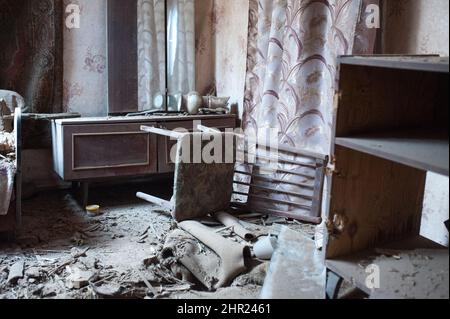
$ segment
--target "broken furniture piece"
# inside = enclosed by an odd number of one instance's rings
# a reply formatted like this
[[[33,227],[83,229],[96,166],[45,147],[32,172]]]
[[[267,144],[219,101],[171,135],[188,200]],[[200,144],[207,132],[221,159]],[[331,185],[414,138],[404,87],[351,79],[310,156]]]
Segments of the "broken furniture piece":
[[[236,164],[232,206],[236,208],[259,213],[278,216],[315,224],[321,224],[322,202],[325,174],[328,163],[328,156],[283,145],[279,145],[272,149],[268,146],[245,137],[241,136],[244,142],[239,144],[237,166]]]
[[[239,220],[235,217],[227,213],[223,212],[220,212],[212,215],[214,217],[224,225],[231,228],[233,232],[234,233],[246,241],[250,242],[254,240],[258,237],[258,235],[243,227]]]
[[[215,252],[220,258],[219,276],[216,283],[214,283],[213,288],[216,289],[223,287],[231,283],[231,281],[241,274],[247,269],[246,262],[246,258],[250,258],[250,248],[241,244],[227,240],[199,222],[193,221],[186,221],[179,223],[179,227],[199,240]],[[205,273],[199,273],[195,266],[189,264],[190,256],[186,256],[179,261],[186,267],[201,281],[205,278]]]
[[[242,210],[294,219],[315,224],[321,224],[322,202],[325,174],[329,159],[328,156],[283,145],[269,145],[240,134],[236,134],[237,140],[237,162],[234,181],[232,207]],[[201,125],[197,128],[206,133],[213,133],[218,131]]]
[[[336,131],[334,152],[335,164],[330,191],[330,201],[327,214],[326,266],[329,270],[329,298],[336,297],[339,286],[339,277],[353,283],[371,298],[404,299],[449,299],[449,250],[420,236],[424,194],[427,171],[449,176],[449,147],[448,122],[449,102],[448,98],[449,66],[448,58],[399,56],[392,57],[380,56],[366,57],[351,56],[340,58],[340,82],[337,103]],[[366,79],[370,73],[370,82]]]
[[[211,141],[220,140],[220,145],[223,149],[226,140],[231,140],[233,149],[235,136],[231,133],[203,133],[199,132],[193,133],[182,133],[161,129],[154,127],[142,126],[142,130],[148,133],[171,138],[176,141],[175,149],[175,161],[176,163],[175,170],[174,193],[171,201],[166,201],[147,194],[138,193],[137,197],[162,207],[170,211],[174,219],[179,222],[207,216],[209,214],[228,210],[230,206],[235,163],[234,149],[224,151],[220,159],[214,159],[212,163],[206,163],[202,155],[205,145]],[[205,135],[208,135],[208,141],[203,140]],[[230,156],[226,159],[227,155],[227,151],[231,152]],[[198,152],[201,158],[197,158]],[[199,145],[194,145],[197,141]]]
[[[14,235],[20,227],[22,222],[22,209],[21,205],[22,191],[22,112],[25,107],[23,98],[15,92],[0,90],[0,100],[2,100],[2,109],[6,105],[9,109],[8,115],[2,117],[2,119],[3,133],[12,137],[14,141],[12,158],[8,154],[2,155],[0,152],[0,233],[5,232],[9,234]]]

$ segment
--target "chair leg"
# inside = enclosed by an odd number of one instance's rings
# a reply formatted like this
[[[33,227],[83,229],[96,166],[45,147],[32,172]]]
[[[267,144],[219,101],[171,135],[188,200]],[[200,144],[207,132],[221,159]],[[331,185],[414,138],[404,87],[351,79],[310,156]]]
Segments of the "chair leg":
[[[143,193],[139,192],[136,196],[141,199],[156,205],[160,206],[164,209],[171,211],[173,210],[173,207],[171,202]]]

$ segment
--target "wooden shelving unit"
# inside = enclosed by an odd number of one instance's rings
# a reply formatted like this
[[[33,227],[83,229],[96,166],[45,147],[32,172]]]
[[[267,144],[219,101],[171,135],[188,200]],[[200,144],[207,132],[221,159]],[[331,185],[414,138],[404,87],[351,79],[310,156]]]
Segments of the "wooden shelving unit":
[[[449,176],[448,90],[449,80],[449,59],[435,57],[365,56],[361,57],[341,57],[340,62],[340,83],[335,121],[335,142],[334,155],[335,171],[332,179],[328,212],[329,230],[326,249],[326,263],[329,270],[329,281],[340,282],[334,278],[349,280],[372,298],[449,298],[449,250],[419,236],[422,216],[424,191],[427,171]],[[379,271],[379,287],[374,288],[366,283],[374,264]]]

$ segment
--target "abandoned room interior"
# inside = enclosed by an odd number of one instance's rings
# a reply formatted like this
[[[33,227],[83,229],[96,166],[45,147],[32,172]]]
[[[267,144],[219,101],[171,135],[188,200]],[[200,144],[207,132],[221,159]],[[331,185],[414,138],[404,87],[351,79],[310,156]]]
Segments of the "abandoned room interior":
[[[449,299],[449,134],[448,130],[449,34],[449,1],[442,0],[0,0],[0,299],[130,299],[175,300],[240,299],[244,300],[317,299]]]

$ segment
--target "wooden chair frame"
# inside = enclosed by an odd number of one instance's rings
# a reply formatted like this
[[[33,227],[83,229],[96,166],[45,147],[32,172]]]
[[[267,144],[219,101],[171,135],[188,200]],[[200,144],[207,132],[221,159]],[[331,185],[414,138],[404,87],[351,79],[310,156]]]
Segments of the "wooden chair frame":
[[[304,184],[257,174],[253,172],[246,172],[241,170],[236,166],[235,175],[247,176],[251,181],[245,182],[238,181],[235,177],[234,185],[248,186],[249,192],[241,192],[234,189],[233,194],[260,201],[277,204],[288,205],[302,210],[306,213],[302,214],[291,211],[284,211],[273,209],[260,209],[249,202],[243,203],[230,201],[230,208],[235,208],[300,220],[306,222],[317,224],[323,222],[321,217],[323,192],[326,168],[329,160],[328,156],[312,152],[297,149],[287,146],[278,146],[277,152],[293,157],[295,159],[287,159],[282,157],[276,158],[279,162],[306,168],[313,174],[304,177],[311,179],[312,183],[308,184]],[[294,198],[302,198],[310,201],[310,205],[303,205],[294,200],[282,200],[259,196],[252,193],[252,189],[258,189],[264,191],[280,194],[288,195]],[[174,207],[172,202],[158,198],[154,196],[139,192],[137,197],[172,212]],[[142,126],[141,130],[150,133],[172,138],[172,139],[179,140],[188,133],[181,133],[162,129],[154,127]],[[295,187],[308,189],[314,194],[311,196],[306,196],[297,192],[285,191],[275,186],[283,184],[291,185]],[[198,125],[197,130],[204,133],[220,133],[220,130]],[[244,140],[246,145],[251,144],[258,146],[267,147],[245,136],[236,134],[236,135]],[[284,170],[282,167],[273,172],[280,172],[286,175],[301,175],[303,174],[290,170]],[[259,154],[252,154],[246,149],[245,154],[255,156],[260,159],[273,159]],[[266,187],[259,185],[258,180],[272,183],[274,187]],[[260,168],[259,163],[240,163]],[[296,158],[305,158],[310,160],[310,163],[306,163]]]

